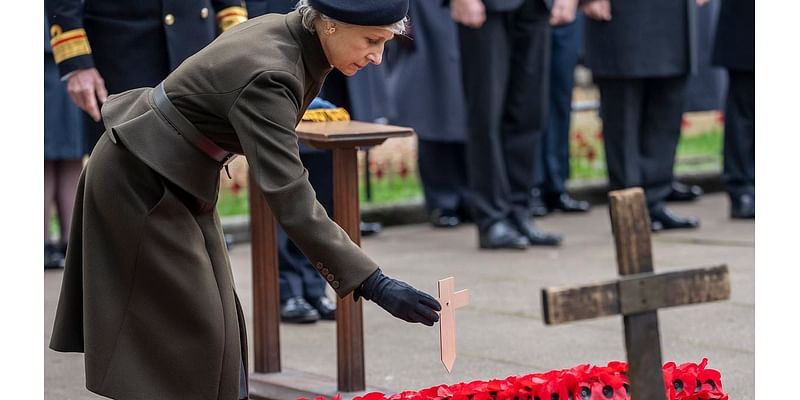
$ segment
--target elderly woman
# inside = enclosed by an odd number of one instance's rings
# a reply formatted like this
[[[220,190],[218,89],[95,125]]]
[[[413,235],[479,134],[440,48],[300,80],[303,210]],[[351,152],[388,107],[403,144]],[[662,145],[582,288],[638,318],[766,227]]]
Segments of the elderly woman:
[[[109,97],[101,110],[106,129],[81,177],[70,244],[51,345],[54,350],[85,352],[87,389],[116,399],[246,399],[247,350],[244,319],[236,294],[219,219],[215,209],[221,169],[234,154],[245,154],[255,180],[280,224],[341,297],[351,293],[374,302],[398,318],[431,326],[438,320],[439,303],[432,297],[381,273],[377,265],[327,215],[317,201],[299,157],[295,126],[333,67],[350,76],[371,63],[380,64],[385,43],[404,30],[408,0],[370,2],[335,0],[302,0],[295,11],[287,15],[265,15],[229,29],[207,47],[187,60],[155,88],[136,89]]]

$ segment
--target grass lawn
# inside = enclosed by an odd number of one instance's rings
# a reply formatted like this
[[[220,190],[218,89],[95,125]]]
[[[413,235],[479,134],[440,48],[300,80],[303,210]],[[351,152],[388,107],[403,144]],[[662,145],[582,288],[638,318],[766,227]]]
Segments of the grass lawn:
[[[695,134],[688,136],[682,136],[678,146],[676,162],[676,173],[696,172],[721,170],[722,160],[722,132],[718,130]],[[571,179],[575,181],[605,178],[607,175],[604,150],[602,141],[598,140],[581,145],[573,145],[570,162],[571,174]]]

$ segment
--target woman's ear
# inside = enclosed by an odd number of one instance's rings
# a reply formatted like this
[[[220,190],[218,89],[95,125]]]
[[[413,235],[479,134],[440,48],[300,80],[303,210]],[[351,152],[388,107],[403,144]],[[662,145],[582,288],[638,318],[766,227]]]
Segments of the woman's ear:
[[[336,27],[334,23],[329,21],[326,22],[326,27],[325,32],[327,35],[331,35],[332,34],[336,31]]]

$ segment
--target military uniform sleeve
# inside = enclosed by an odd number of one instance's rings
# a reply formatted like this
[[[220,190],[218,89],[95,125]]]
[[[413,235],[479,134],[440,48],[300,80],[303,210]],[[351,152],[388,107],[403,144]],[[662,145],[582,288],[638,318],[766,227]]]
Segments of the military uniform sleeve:
[[[264,194],[269,207],[289,237],[293,240],[341,298],[354,289],[379,267],[356,245],[352,242],[344,230],[329,218],[323,207],[317,202],[314,190],[308,180],[308,173],[301,163],[298,150],[298,140],[295,131],[303,90],[297,78],[286,72],[263,72],[243,90],[229,112],[229,118],[240,140],[249,164],[251,174]]]
[[[248,14],[243,1],[241,0],[212,0],[212,4],[216,12],[216,20],[220,33],[248,19]]]
[[[79,69],[94,67],[89,41],[83,26],[83,0],[46,0],[45,7],[50,25],[50,43],[55,61],[58,65],[61,77]]]

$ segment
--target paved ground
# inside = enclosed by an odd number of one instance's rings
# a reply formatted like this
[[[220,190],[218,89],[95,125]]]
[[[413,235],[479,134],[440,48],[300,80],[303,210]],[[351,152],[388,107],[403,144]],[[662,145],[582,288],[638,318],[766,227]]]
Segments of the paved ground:
[[[472,225],[450,230],[435,230],[424,224],[389,228],[377,237],[365,239],[363,246],[387,273],[433,294],[438,279],[455,276],[457,289],[471,289],[471,304],[457,313],[458,357],[452,374],[448,374],[438,359],[438,330],[399,322],[371,303],[364,306],[367,385],[395,390],[416,389],[439,384],[545,371],[585,363],[601,364],[625,358],[620,316],[553,327],[544,326],[541,316],[540,291],[541,287],[590,283],[616,277],[615,257],[607,208],[598,206],[588,215],[575,216],[557,215],[539,220],[540,227],[567,235],[565,245],[557,249],[536,248],[526,251],[477,252],[476,236]],[[729,301],[659,311],[664,359],[685,362],[709,358],[711,367],[721,370],[724,384],[732,399],[746,400],[755,398],[755,319],[754,223],[728,220],[726,199],[723,194],[713,194],[693,204],[673,206],[678,212],[700,216],[704,226],[696,231],[662,233],[653,237],[656,271],[728,263],[731,272],[732,295]],[[282,364],[287,367],[335,377],[335,324],[323,322],[306,326],[282,325]],[[98,399],[84,389],[82,355],[62,354],[47,350],[45,354],[45,399]],[[230,252],[239,292],[247,314],[251,318],[250,246],[238,245]],[[62,273],[45,272],[45,347],[48,342]]]

